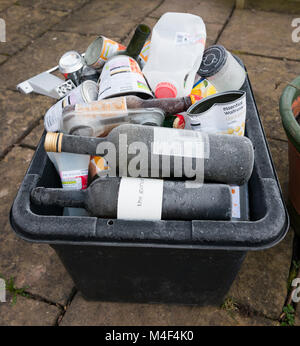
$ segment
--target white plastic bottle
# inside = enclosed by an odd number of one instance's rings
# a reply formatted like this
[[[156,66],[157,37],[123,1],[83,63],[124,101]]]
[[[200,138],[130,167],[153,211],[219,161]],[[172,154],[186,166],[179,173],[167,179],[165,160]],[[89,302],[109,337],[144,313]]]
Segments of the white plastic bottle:
[[[85,155],[69,153],[59,153],[47,152],[49,158],[53,163],[60,177],[63,189],[76,190],[86,189],[88,180],[88,168],[90,160],[90,155]],[[88,214],[85,209],[79,208],[64,208],[63,216],[87,216]]]
[[[167,12],[161,17],[153,28],[149,56],[145,66],[143,72],[152,90],[157,98],[176,97],[181,97],[188,96],[191,92],[196,73],[200,66],[205,46],[206,36],[206,30],[205,25],[201,17],[186,13]]]

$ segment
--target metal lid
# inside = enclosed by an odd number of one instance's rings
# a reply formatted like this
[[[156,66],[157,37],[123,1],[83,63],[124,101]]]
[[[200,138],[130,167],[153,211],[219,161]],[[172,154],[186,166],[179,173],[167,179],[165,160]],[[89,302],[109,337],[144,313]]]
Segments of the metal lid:
[[[213,45],[205,50],[203,56],[201,64],[198,73],[200,76],[205,78],[208,77],[212,76],[221,70],[224,65],[225,65],[227,58],[228,54],[225,48],[221,45]]]
[[[98,97],[98,86],[96,82],[89,80],[87,80],[82,83],[81,91],[83,99],[88,103],[94,101],[96,101]]]
[[[83,67],[83,63],[81,55],[78,52],[74,51],[68,51],[60,58],[59,63],[59,69],[61,73],[67,74],[75,72],[79,70]]]
[[[135,124],[145,125],[156,126],[162,126],[165,116],[164,112],[159,108],[146,108],[144,109],[130,109],[129,111],[130,123]]]

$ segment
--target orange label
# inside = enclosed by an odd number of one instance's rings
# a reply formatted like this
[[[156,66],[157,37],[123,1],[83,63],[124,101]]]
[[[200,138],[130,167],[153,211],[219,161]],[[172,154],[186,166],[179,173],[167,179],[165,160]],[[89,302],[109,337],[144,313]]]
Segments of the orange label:
[[[75,108],[76,112],[80,112],[85,113],[84,116],[87,117],[97,117],[101,116],[105,117],[115,115],[120,115],[120,113],[126,113],[127,111],[127,107],[126,98],[124,97],[115,97],[117,98],[107,99],[103,100],[93,101],[89,103],[81,104],[76,104]]]

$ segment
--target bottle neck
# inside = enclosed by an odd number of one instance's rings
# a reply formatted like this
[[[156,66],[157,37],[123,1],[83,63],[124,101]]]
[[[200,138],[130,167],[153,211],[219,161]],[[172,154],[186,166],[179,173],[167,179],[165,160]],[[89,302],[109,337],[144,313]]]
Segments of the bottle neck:
[[[179,98],[150,99],[146,100],[130,96],[126,97],[127,107],[132,109],[137,108],[159,108],[164,111],[166,115],[173,115],[178,113],[185,112],[192,104],[190,96]]]
[[[107,141],[107,137],[86,137],[82,136],[70,135],[62,133],[56,133],[48,132],[45,137],[44,146],[45,151],[50,152],[63,152],[80,154],[87,155],[97,155],[97,148],[98,144],[103,143],[101,142]]]
[[[60,188],[51,189],[42,187],[39,187],[34,189],[31,193],[31,199],[34,204],[42,206],[55,206],[66,207],[85,208],[85,202],[86,190],[72,190],[68,191]]]
[[[126,49],[123,53],[133,58],[133,59],[137,59],[144,45],[150,34],[151,30],[148,26],[144,24],[140,24],[136,29],[134,34]]]

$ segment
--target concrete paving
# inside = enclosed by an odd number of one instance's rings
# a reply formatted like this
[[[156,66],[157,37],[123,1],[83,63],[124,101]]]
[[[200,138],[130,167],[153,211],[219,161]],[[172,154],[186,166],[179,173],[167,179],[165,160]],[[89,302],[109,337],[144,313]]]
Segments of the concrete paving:
[[[100,302],[87,302],[74,288],[74,284],[54,251],[47,245],[28,243],[18,238],[11,230],[8,219],[10,207],[43,132],[43,117],[53,100],[37,95],[21,95],[15,89],[16,84],[57,64],[59,58],[65,51],[73,49],[83,52],[98,33],[127,44],[137,23],[144,22],[152,27],[160,16],[167,11],[189,12],[202,16],[207,28],[207,46],[219,42],[242,59],[247,67],[258,107],[285,199],[287,199],[288,165],[287,152],[287,139],[281,125],[278,109],[278,100],[284,86],[300,73],[299,43],[292,42],[292,19],[300,15],[299,5],[287,5],[285,1],[278,0],[273,2],[249,0],[244,10],[234,9],[234,0],[175,0],[171,2],[164,0],[149,1],[145,0],[114,1],[81,0],[77,1],[39,0],[34,2],[27,0],[10,1],[2,0],[0,4],[0,17],[7,21],[7,43],[0,43],[0,117],[1,121],[0,138],[0,173],[2,177],[0,192],[0,275],[7,279],[14,278],[14,288],[26,292],[26,296],[18,295],[16,303],[12,304],[12,297],[8,295],[6,303],[0,303],[0,325],[190,325],[279,325],[279,319],[287,293],[287,280],[291,263],[293,232],[292,228],[283,242],[268,250],[248,253],[240,271],[227,296],[223,307],[195,307],[161,304],[156,305]],[[300,311],[298,306],[296,324],[300,324]]]

